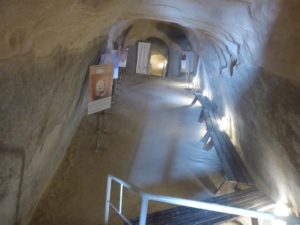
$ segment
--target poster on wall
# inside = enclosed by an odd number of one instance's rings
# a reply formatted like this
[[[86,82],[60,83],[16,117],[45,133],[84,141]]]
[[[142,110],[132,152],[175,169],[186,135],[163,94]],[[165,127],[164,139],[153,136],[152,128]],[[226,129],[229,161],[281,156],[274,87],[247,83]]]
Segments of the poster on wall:
[[[89,68],[89,74],[88,97],[88,114],[92,114],[97,112],[102,111],[111,107],[112,85],[113,74],[113,70],[114,68],[112,64],[103,64],[101,65],[91,65]]]
[[[186,60],[185,59],[183,60],[182,58],[181,63],[181,72],[187,72],[186,65]]]
[[[186,60],[187,58],[187,66],[188,72],[193,72],[194,64],[194,53],[191,51],[189,51],[185,54],[187,55]]]
[[[184,53],[181,58],[181,72],[189,72],[187,73],[193,72],[194,62],[194,56],[193,52],[189,51],[188,51]]]
[[[137,56],[136,73],[139,74],[148,74],[149,72],[149,62],[151,50],[151,43],[142,42],[138,42],[138,52]]]

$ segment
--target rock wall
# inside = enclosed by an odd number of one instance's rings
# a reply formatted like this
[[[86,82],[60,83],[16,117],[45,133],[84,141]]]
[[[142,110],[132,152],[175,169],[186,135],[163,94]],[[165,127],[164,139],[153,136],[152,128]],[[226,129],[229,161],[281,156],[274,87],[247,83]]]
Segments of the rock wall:
[[[209,97],[218,104],[220,117],[229,117],[231,122],[231,129],[230,134],[247,166],[258,185],[276,201],[282,201],[293,207],[295,213],[299,212],[300,190],[299,172],[300,164],[299,156],[300,142],[300,132],[298,128],[300,124],[300,84],[299,57],[295,57],[300,53],[298,46],[300,42],[299,33],[300,9],[300,2],[291,1],[283,3],[276,19],[272,24],[264,37],[254,36],[244,40],[248,45],[239,45],[239,52],[235,58],[226,57],[231,60],[218,60],[223,53],[220,42],[207,43],[212,39],[202,37],[206,45],[201,52],[202,66],[201,64],[202,85]],[[247,49],[251,43],[253,41],[253,48]],[[266,15],[259,15],[267,21]],[[263,44],[264,48],[256,48]],[[255,55],[262,60],[257,61]],[[248,59],[251,63],[244,61]]]
[[[89,2],[79,2],[71,4],[71,1],[53,2],[28,1],[20,3],[16,1],[7,2],[3,1],[0,4],[0,88],[1,92],[0,103],[0,221],[2,225],[19,224],[26,224],[37,202],[62,159],[72,137],[86,109],[86,76],[88,65],[94,62],[103,41],[106,37],[105,31],[106,26],[110,27],[114,22],[108,23],[104,26],[101,18],[94,18],[93,5]],[[102,27],[98,29],[92,29],[96,22]],[[82,16],[86,17],[85,21],[80,21]],[[91,23],[91,26],[86,27],[85,23]],[[103,9],[99,5],[98,9]]]
[[[300,99],[300,82],[292,82],[279,76],[270,73],[261,68],[249,67],[251,68],[240,67],[232,77],[230,75],[220,76],[219,74],[211,75],[211,71],[207,69],[207,73],[203,72],[205,89],[209,96],[218,106],[220,118],[224,117],[229,118],[230,130],[227,132],[236,146],[250,173],[255,180],[256,184],[266,193],[276,201],[280,201],[285,202],[294,207],[294,211],[299,211],[298,206],[300,190],[299,179],[299,157],[300,133],[298,127],[300,123],[300,108],[298,103]]]
[[[0,151],[2,156],[0,160],[1,168],[1,196],[0,209],[9,209],[4,212],[0,210],[1,224],[13,224],[15,217],[22,218],[30,212],[43,191],[51,176],[63,157],[70,140],[86,108],[86,94],[87,88],[86,75],[88,66],[98,54],[94,44],[83,52],[75,53],[60,48],[54,51],[51,56],[37,60],[30,54],[15,58],[13,62],[8,59],[5,64],[0,64],[1,76],[1,109],[1,140]],[[2,165],[10,165],[8,167]]]
[[[264,188],[270,190],[274,197],[282,195],[296,207],[299,200],[299,119],[299,85],[300,77],[299,38],[300,4],[298,0],[188,0],[184,1],[162,0],[145,1],[131,0],[126,1],[120,0],[81,0],[43,1],[33,0],[19,1],[0,1],[0,91],[0,211],[1,225],[26,224],[36,203],[62,158],[79,121],[86,109],[85,92],[85,81],[88,65],[97,57],[102,41],[108,38],[110,27],[120,21],[126,20],[149,19],[176,23],[186,28],[194,51],[200,53],[203,66],[203,82],[213,98],[222,109],[227,109],[233,117],[233,138],[249,168]]]

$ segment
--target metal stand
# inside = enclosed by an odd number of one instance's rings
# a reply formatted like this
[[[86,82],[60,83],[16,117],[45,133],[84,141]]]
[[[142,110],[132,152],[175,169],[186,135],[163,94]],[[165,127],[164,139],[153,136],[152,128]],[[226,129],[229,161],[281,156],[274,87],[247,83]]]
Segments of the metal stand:
[[[189,77],[189,72],[186,71],[185,78],[186,76],[186,89],[190,90],[188,89],[190,89],[189,86],[190,86],[189,83],[190,75]]]
[[[107,148],[103,146],[101,146],[101,134],[103,134],[107,132],[107,128],[105,126],[105,111],[104,111],[97,113],[97,133],[96,148],[95,152],[103,151],[107,150]],[[102,116],[102,124],[100,127],[100,113]]]
[[[187,66],[186,64],[186,75],[185,73],[186,77],[186,88],[187,90],[191,90],[190,85],[190,63],[188,59],[186,61]]]

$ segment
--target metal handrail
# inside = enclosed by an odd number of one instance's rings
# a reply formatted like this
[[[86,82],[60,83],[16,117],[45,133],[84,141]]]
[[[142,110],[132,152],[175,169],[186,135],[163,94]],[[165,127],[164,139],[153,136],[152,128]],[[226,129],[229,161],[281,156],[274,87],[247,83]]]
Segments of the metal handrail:
[[[131,225],[133,224],[122,213],[123,187],[138,194],[141,198],[141,205],[140,212],[139,225],[146,225],[148,206],[149,201],[152,201],[164,203],[189,207],[194,208],[218,212],[240,216],[250,217],[251,218],[271,220],[280,220],[285,222],[288,224],[300,224],[300,219],[296,217],[292,216],[284,217],[277,216],[271,213],[262,212],[253,210],[245,209],[229,206],[192,200],[162,195],[159,195],[141,192],[138,189],[124,181],[112,175],[108,175],[107,184],[106,200],[105,213],[105,224],[108,224],[109,218],[109,208],[112,207],[117,214],[127,223]],[[110,201],[111,191],[111,186],[112,180],[120,184],[120,191],[119,206],[118,210]]]
[[[110,175],[108,175],[107,180],[106,195],[105,210],[105,214],[104,221],[105,219],[105,224],[108,224],[109,218],[109,211],[110,207],[127,223],[130,225],[132,225],[128,218],[125,217],[122,212],[123,196],[123,191],[124,187],[130,191],[134,192],[138,194],[141,192],[134,186],[114,176]],[[111,195],[111,189],[112,181],[114,181],[120,184],[119,202],[119,206],[118,207],[114,206],[112,202],[110,201]]]

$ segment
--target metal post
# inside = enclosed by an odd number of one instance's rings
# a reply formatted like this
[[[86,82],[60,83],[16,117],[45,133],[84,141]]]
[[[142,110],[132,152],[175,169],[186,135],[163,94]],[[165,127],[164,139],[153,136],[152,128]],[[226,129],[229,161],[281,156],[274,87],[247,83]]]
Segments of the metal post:
[[[141,210],[140,213],[139,225],[146,225],[147,214],[148,206],[148,198],[142,195],[141,209],[139,210]]]
[[[105,216],[104,220],[105,224],[108,224],[109,218],[110,202],[111,192],[111,188],[112,178],[109,176],[108,175],[107,182],[106,194],[105,209]]]
[[[185,72],[186,84],[186,85],[187,90],[189,86],[188,83],[188,77],[187,68]]]
[[[105,125],[105,113],[106,115],[105,109],[102,113],[102,127],[101,131],[104,133],[108,132],[107,131],[107,129]]]
[[[203,202],[175,197],[145,193],[139,191],[127,183],[116,177],[109,175],[107,181],[106,199],[105,206],[105,224],[108,224],[109,218],[109,214],[110,206],[126,223],[131,224],[129,220],[122,214],[122,209],[123,191],[124,187],[130,190],[134,190],[138,194],[141,196],[141,200],[140,214],[139,225],[146,225],[147,220],[148,202],[150,201],[166,203],[175,205],[179,205],[194,208],[211,211],[224,213],[228,214],[260,219],[269,220],[278,220],[287,222],[287,224],[300,224],[300,219],[294,216],[284,217],[277,216],[270,213],[268,213],[229,206],[221,205],[214,203]],[[113,205],[110,201],[111,195],[111,190],[112,180],[113,180],[121,185],[120,190],[120,196],[119,209]],[[259,225],[261,221],[260,220],[252,219],[253,225]]]
[[[256,218],[251,218],[251,221],[252,225],[259,225],[260,224],[258,219]]]
[[[119,213],[122,214],[122,207],[123,193],[123,184],[120,184],[120,189],[119,204]]]
[[[107,129],[105,127],[105,111],[103,111],[102,114],[102,128],[100,125],[100,112],[97,113],[97,133],[96,148],[95,152],[103,151],[107,150],[106,147],[102,146],[101,148],[101,134],[103,138],[103,133],[107,132]]]
[[[100,139],[101,133],[99,123],[100,125],[100,120],[99,116],[100,118],[100,114],[98,111],[97,116],[97,137],[96,144],[96,148],[95,152],[99,152],[98,151],[100,148]]]

